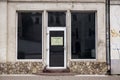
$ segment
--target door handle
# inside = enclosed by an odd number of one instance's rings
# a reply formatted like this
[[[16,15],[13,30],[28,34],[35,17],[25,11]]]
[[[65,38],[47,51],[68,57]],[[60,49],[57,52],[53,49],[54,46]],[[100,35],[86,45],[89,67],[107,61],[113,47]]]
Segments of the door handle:
[[[67,48],[63,47],[65,51],[65,49]]]
[[[47,52],[49,49],[46,49]]]

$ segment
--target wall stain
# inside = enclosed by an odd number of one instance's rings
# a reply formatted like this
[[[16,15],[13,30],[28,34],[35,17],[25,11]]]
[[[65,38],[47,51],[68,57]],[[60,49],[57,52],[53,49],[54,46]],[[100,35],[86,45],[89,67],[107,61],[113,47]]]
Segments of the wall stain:
[[[111,29],[110,32],[112,37],[120,37],[120,33],[115,30],[116,29]]]
[[[99,40],[98,42],[98,46],[101,46],[102,45],[103,47],[104,43],[102,40]]]

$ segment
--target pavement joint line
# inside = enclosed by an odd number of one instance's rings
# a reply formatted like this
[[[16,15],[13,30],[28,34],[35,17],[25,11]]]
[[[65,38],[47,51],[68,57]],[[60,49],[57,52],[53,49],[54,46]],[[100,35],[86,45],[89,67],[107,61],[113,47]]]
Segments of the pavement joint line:
[[[2,74],[2,75],[0,75],[0,76],[6,76],[7,77],[7,76],[28,76],[28,77],[31,76],[31,77],[43,76],[43,75],[34,75],[34,74]],[[71,75],[71,76],[79,77],[80,76],[80,77],[108,77],[109,75]],[[65,75],[66,77],[67,75]],[[44,76],[46,76],[44,75]],[[60,76],[62,76],[60,75]],[[59,76],[59,75],[58,75]]]
[[[108,75],[74,75],[76,76],[80,76],[83,77],[81,76],[86,77],[108,77]]]
[[[39,75],[27,74],[4,74],[0,75],[1,76],[37,76]]]

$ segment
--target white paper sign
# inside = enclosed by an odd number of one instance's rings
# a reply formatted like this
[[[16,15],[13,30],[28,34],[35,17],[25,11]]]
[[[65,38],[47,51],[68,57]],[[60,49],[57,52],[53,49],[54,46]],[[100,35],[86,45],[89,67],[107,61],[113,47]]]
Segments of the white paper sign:
[[[57,45],[61,45],[62,47],[63,43],[63,37],[51,37],[51,45],[53,46]]]

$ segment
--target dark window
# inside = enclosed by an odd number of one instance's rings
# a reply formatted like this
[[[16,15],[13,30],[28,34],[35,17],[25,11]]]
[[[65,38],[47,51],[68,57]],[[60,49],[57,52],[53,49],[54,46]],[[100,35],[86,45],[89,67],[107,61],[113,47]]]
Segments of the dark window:
[[[17,40],[18,46],[18,53],[17,58],[20,59],[41,59],[42,57],[42,13],[32,12],[18,12],[18,42]]]
[[[48,12],[48,26],[51,27],[65,27],[66,25],[66,16],[65,12]]]
[[[72,40],[71,38],[72,42],[71,40],[72,50],[71,48],[72,52],[72,59],[95,59],[96,54],[95,51],[95,12],[72,12],[71,17],[71,27],[72,25],[71,32],[72,30],[71,34],[72,32],[71,36]]]

